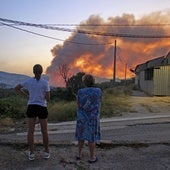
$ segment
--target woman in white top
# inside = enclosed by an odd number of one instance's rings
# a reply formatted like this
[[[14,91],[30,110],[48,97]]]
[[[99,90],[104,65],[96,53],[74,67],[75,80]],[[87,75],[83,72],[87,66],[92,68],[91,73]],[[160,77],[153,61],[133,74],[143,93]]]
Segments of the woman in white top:
[[[28,157],[30,161],[35,159],[34,146],[34,132],[36,120],[37,116],[39,119],[43,140],[43,142],[45,149],[43,156],[46,160],[50,157],[49,148],[49,140],[47,126],[47,120],[48,116],[47,103],[50,99],[50,88],[47,81],[41,78],[41,73],[42,75],[43,70],[42,66],[40,64],[36,64],[33,68],[33,72],[35,76],[17,85],[15,88],[16,91],[27,98],[28,100],[28,105],[26,115],[27,113],[28,123],[28,133],[27,137],[29,148],[29,153]],[[23,88],[27,89],[28,91],[28,95],[24,90],[23,92]]]

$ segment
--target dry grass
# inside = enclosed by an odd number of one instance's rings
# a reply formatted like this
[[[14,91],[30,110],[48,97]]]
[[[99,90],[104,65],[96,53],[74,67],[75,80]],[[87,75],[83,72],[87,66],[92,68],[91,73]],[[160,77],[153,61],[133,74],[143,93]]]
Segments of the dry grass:
[[[5,127],[13,126],[14,123],[12,118],[3,118],[1,119],[0,120],[0,127],[4,126],[2,127],[6,126]]]

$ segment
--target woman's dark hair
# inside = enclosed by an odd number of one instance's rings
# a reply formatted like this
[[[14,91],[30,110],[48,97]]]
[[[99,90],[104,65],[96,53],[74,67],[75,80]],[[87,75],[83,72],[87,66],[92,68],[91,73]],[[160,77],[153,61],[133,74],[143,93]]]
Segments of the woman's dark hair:
[[[37,73],[42,74],[43,70],[42,66],[39,64],[35,64],[37,65],[34,65],[33,69],[33,73],[36,74]]]
[[[36,64],[35,66],[34,64],[33,71],[34,74],[36,79],[39,80],[43,71],[43,69],[41,65],[40,64]]]
[[[95,82],[95,80],[93,76],[89,74],[85,74],[82,78],[82,81],[86,87],[90,87],[94,86]]]

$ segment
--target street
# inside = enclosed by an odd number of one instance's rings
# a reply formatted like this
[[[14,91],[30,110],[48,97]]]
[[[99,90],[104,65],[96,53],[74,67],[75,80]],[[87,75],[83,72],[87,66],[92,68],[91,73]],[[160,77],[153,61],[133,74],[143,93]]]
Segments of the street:
[[[27,160],[26,132],[3,134],[0,135],[1,142],[0,153],[1,151],[0,157],[1,169],[18,169],[35,170],[39,169],[48,170],[46,169],[55,170],[91,169],[122,170],[170,170],[170,164],[170,119],[168,115],[141,117],[110,119],[112,118],[101,120],[101,141],[97,143],[96,154],[100,160],[94,164],[88,164],[88,147],[87,142],[84,147],[83,158],[80,162],[75,160],[75,156],[77,153],[77,145],[74,139],[74,134],[75,122],[66,122],[55,124],[49,124],[50,146],[51,158],[47,161],[43,160],[40,155],[42,149],[42,141],[39,126],[37,123],[35,136],[36,150],[36,159],[33,163]]]

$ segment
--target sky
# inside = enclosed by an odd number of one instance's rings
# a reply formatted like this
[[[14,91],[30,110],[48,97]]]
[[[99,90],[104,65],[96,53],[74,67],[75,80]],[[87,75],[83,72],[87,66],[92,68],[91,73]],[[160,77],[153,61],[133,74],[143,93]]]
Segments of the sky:
[[[121,0],[117,1],[111,0],[87,0],[83,1],[79,0],[38,0],[0,0],[0,18],[8,19],[12,20],[38,24],[76,24],[78,25],[82,22],[88,20],[91,15],[97,15],[106,20],[111,17],[121,16],[124,14],[133,14],[137,20],[144,16],[153,13],[151,12],[165,11],[170,9],[170,0],[144,0],[140,1],[132,0]],[[31,31],[58,39],[61,41],[43,37],[19,30],[0,24],[0,71],[15,73],[24,74],[31,76],[32,74],[32,67],[34,64],[39,63],[44,67],[44,73],[54,60],[51,50],[57,45],[62,45],[66,39],[73,35],[72,33],[64,31],[41,29],[43,28],[37,28],[26,26],[17,26],[17,27]],[[65,26],[64,28],[74,29],[75,26]]]

